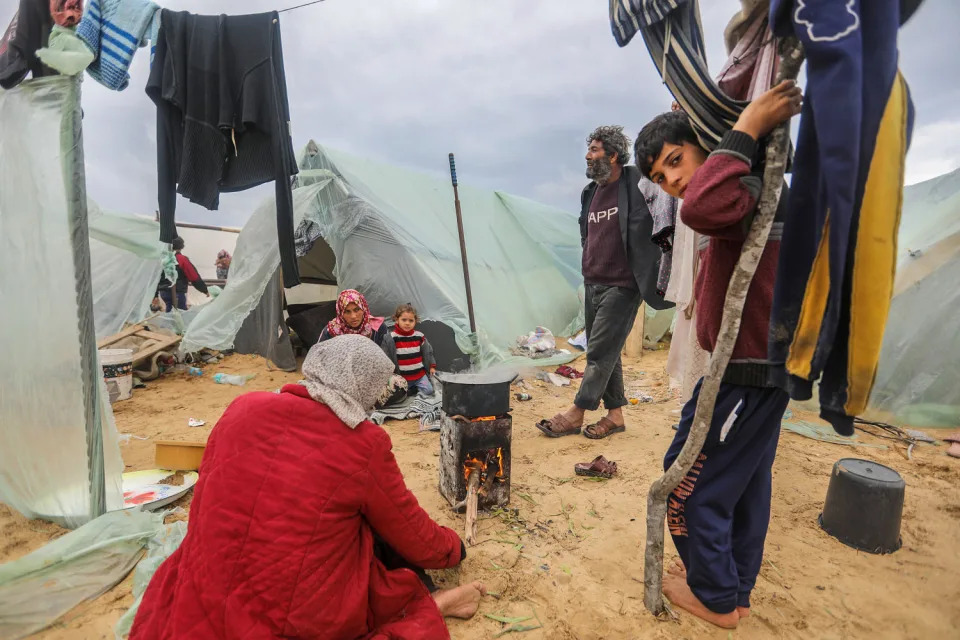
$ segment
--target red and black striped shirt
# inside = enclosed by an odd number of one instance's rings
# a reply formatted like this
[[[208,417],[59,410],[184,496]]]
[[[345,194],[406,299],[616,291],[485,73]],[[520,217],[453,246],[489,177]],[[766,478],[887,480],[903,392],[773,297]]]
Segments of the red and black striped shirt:
[[[400,374],[409,382],[417,381],[426,375],[422,354],[422,346],[425,338],[421,332],[414,330],[410,332],[404,332],[395,326],[391,333],[391,337],[394,341],[396,349],[397,363]]]

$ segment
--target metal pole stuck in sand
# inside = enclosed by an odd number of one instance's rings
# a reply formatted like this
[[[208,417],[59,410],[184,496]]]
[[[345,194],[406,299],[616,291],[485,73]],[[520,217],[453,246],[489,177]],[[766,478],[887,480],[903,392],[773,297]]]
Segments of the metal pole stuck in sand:
[[[459,239],[467,302],[470,327],[471,333],[476,334],[476,327],[469,274],[468,263],[462,219],[461,207],[458,194],[458,183],[456,173],[454,153],[449,153],[449,158],[450,170],[454,194]]]

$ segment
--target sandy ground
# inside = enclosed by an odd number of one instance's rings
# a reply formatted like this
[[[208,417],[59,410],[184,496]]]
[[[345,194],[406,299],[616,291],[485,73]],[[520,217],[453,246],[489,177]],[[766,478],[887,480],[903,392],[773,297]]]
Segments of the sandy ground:
[[[960,554],[956,553],[960,519],[960,461],[945,456],[943,447],[922,446],[909,462],[903,449],[859,449],[822,443],[784,432],[774,470],[774,500],[764,563],[753,598],[753,616],[729,634],[680,612],[679,621],[656,620],[643,609],[642,590],[645,497],[650,482],[657,476],[679,412],[679,403],[670,396],[664,371],[666,351],[646,352],[641,360],[625,361],[627,384],[667,401],[628,407],[628,432],[598,442],[579,437],[547,439],[531,426],[538,418],[551,416],[571,401],[577,385],[563,389],[532,382],[533,402],[514,403],[512,513],[482,518],[479,539],[461,568],[438,574],[444,585],[480,579],[498,596],[484,599],[479,614],[471,621],[449,621],[455,639],[493,638],[505,625],[482,614],[533,618],[524,624],[543,628],[509,635],[523,640],[617,638],[871,638],[956,638],[960,624]],[[268,370],[261,358],[235,356],[208,368],[205,377],[174,376],[157,381],[114,407],[119,431],[154,439],[203,440],[232,398],[248,390],[272,390],[300,376]],[[876,556],[855,551],[823,533],[816,524],[834,461],[847,456],[868,457],[898,470],[908,483],[902,527],[903,549],[889,556]],[[454,515],[437,490],[438,433],[419,433],[416,421],[387,424],[398,460],[408,484],[423,505],[440,523],[462,530],[462,516]],[[132,601],[130,577],[104,596],[80,606],[37,638],[73,640],[113,637],[112,626]],[[0,504],[0,562],[18,558],[64,532],[55,525],[26,520]],[[598,453],[618,462],[620,474],[610,481],[595,482],[573,475],[573,463],[592,460]],[[121,447],[128,470],[152,468],[153,442],[132,440]],[[213,384],[212,372],[258,373],[244,389]],[[208,421],[204,428],[187,427],[190,416]],[[667,536],[667,559],[675,553]],[[861,435],[865,442],[880,443],[879,439]],[[813,420],[812,415],[795,412],[798,418]],[[189,494],[179,504],[189,507]]]

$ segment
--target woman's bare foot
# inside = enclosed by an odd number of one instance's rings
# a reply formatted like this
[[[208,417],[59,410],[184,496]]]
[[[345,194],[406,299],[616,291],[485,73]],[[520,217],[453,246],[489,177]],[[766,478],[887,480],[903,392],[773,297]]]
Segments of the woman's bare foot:
[[[486,589],[482,582],[477,581],[454,588],[437,591],[433,595],[436,605],[444,617],[453,617],[465,619],[471,618],[478,609],[480,600],[486,593]]]
[[[740,619],[737,610],[724,614],[715,613],[702,604],[692,592],[687,584],[685,576],[676,575],[669,571],[663,582],[664,595],[669,599],[671,603],[704,620],[722,628],[735,629]]]
[[[740,619],[746,618],[750,616],[750,607],[743,607],[739,606],[735,609]]]

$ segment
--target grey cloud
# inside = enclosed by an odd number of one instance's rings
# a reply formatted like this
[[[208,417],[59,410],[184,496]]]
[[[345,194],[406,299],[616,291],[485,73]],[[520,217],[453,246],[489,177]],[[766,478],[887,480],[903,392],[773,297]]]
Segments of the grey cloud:
[[[565,0],[486,0],[479,2],[444,0],[332,0],[280,15],[295,147],[299,150],[308,138],[355,154],[445,175],[448,151],[456,152],[461,182],[519,194],[572,210],[577,210],[583,178],[584,136],[598,124],[623,124],[632,135],[655,114],[668,109],[670,100],[640,39],[620,50],[610,34],[606,3]],[[141,50],[134,63],[130,88],[120,93],[109,92],[88,78],[83,87],[88,190],[107,209],[150,214],[156,207],[154,107],[143,91],[148,65],[146,50]],[[959,122],[958,62],[948,55],[960,17],[958,5],[930,0],[901,34],[902,66],[917,106],[917,127],[928,126],[919,141],[925,161],[915,174],[926,176],[937,163],[936,137],[929,134],[929,124]],[[178,219],[239,226],[260,200],[273,192],[270,184],[247,192],[222,196],[220,212],[210,212],[182,201],[178,206]],[[722,28],[740,4],[737,0],[700,2],[711,64],[716,70],[724,59]],[[262,0],[208,0],[200,6],[187,0],[170,0],[165,7],[213,13],[247,13],[279,8]],[[957,159],[953,151],[938,155],[946,165]]]

